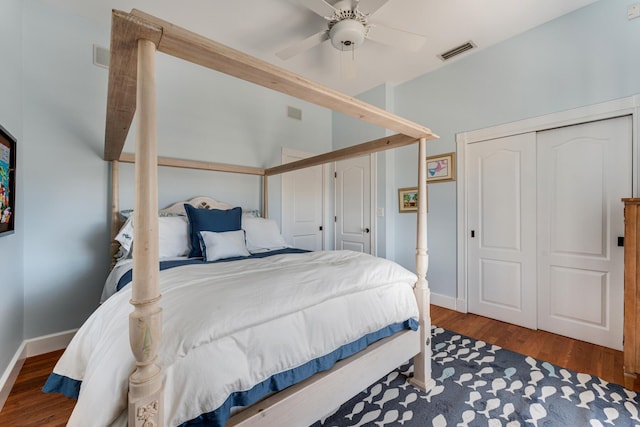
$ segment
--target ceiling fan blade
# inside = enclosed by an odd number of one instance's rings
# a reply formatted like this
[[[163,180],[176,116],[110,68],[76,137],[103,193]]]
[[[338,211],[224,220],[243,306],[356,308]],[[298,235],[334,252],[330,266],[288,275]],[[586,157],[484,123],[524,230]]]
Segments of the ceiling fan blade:
[[[399,47],[411,51],[418,51],[423,46],[426,41],[426,37],[421,35],[381,25],[375,24],[369,28],[366,38],[379,43],[394,47]]]
[[[390,0],[359,0],[356,5],[357,9],[366,15],[371,15],[375,13],[379,9],[386,4]]]
[[[333,15],[336,10],[332,5],[328,3],[324,0],[297,0],[297,3],[309,9],[319,15],[323,17],[329,17]]]
[[[328,31],[324,30],[296,43],[285,48],[275,54],[281,59],[286,60],[303,52],[329,39]]]

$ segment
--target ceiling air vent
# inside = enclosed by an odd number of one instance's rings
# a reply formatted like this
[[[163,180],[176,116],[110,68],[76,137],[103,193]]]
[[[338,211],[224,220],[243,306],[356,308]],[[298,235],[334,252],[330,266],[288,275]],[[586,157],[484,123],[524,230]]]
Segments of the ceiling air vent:
[[[468,41],[468,42],[447,51],[437,56],[444,61],[451,59],[451,58],[461,54],[476,47],[476,46],[472,41]]]

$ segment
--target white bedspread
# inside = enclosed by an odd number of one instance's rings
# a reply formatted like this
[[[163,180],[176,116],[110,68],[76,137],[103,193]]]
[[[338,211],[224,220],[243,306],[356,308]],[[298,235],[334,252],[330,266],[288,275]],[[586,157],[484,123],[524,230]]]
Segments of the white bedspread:
[[[175,426],[218,408],[232,391],[249,389],[275,373],[291,369],[391,324],[419,317],[413,289],[417,276],[395,263],[368,255],[349,251],[325,251],[193,266],[183,266],[160,272],[163,314],[163,335],[158,361],[165,373],[165,426]],[[56,366],[54,372],[82,382],[79,400],[67,425],[74,426],[109,425],[126,409],[128,378],[135,366],[128,339],[128,315],[132,310],[130,284],[101,305],[80,329]]]

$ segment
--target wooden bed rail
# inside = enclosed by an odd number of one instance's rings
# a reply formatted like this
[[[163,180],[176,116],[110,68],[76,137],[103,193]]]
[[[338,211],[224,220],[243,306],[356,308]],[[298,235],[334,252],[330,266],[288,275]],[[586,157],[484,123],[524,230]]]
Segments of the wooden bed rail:
[[[158,157],[157,162],[159,166],[182,168],[200,170],[225,172],[263,176],[265,174],[265,170],[261,168],[209,162],[188,160],[166,157]],[[120,156],[119,161],[125,163],[135,163],[135,154],[131,153],[122,153]]]
[[[131,13],[114,10],[112,15],[111,54],[105,141],[105,160],[117,160],[120,156],[135,110],[135,85],[136,50],[135,41],[142,38],[153,41],[159,51],[283,93],[412,137],[416,139],[422,138],[433,139],[438,138],[430,129],[389,112],[314,82],[269,63],[218,43],[158,18],[134,9]]]

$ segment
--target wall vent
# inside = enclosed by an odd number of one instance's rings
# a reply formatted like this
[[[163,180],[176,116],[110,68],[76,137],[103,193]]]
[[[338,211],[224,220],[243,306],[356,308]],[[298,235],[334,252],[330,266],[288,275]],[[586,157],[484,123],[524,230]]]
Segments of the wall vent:
[[[476,47],[476,45],[472,41],[468,41],[468,42],[447,51],[437,56],[444,61],[451,59],[451,58],[461,54]]]
[[[294,107],[288,106],[287,109],[287,116],[290,118],[298,120],[302,120],[302,110]]]
[[[105,68],[109,68],[110,56],[110,50],[107,48],[93,44],[93,64],[100,67]]]

